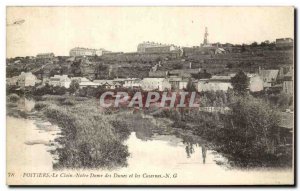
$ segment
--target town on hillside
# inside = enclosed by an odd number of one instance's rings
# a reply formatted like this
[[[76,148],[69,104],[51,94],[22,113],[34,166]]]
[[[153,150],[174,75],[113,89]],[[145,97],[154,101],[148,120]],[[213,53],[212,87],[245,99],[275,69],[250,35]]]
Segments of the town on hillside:
[[[113,52],[103,49],[95,49],[76,47],[70,50],[69,56],[56,56],[52,53],[40,53],[35,57],[19,57],[7,59],[7,85],[23,88],[33,86],[43,86],[47,84],[54,86],[58,86],[69,88],[72,81],[77,81],[80,88],[93,87],[103,87],[107,89],[115,89],[120,87],[129,88],[139,88],[145,90],[185,90],[189,81],[193,83],[198,92],[207,91],[215,91],[219,90],[226,91],[232,87],[230,80],[240,70],[246,73],[250,81],[248,88],[250,92],[265,92],[278,94],[282,92],[293,96],[293,75],[294,71],[293,64],[293,39],[289,38],[284,38],[278,39],[274,42],[264,41],[259,44],[257,43],[236,45],[228,43],[224,44],[218,43],[209,43],[208,38],[208,30],[206,27],[203,42],[197,47],[181,47],[170,44],[166,44],[151,42],[143,42],[137,45],[137,52],[124,53],[122,52]]]

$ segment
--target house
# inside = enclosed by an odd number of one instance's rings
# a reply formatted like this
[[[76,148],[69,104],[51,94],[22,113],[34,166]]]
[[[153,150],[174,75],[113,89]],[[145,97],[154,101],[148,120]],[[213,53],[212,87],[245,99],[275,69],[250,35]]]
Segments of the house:
[[[22,72],[19,76],[18,78],[17,85],[21,87],[22,88],[30,86],[36,86],[34,85],[38,82],[37,77],[30,72],[24,73],[26,72]]]
[[[145,78],[141,81],[141,85],[142,89],[147,91],[156,90],[163,91],[167,89],[168,90],[172,89],[171,88],[171,85],[167,79],[163,78]]]
[[[231,81],[230,83],[231,77],[232,76],[212,76],[212,78],[208,79],[202,79],[198,80],[196,87],[198,91],[198,92],[211,91],[217,91],[219,90],[226,91],[230,88],[232,88]]]
[[[282,91],[287,94],[292,95],[294,94],[294,87],[293,80],[293,76],[291,71],[289,71],[285,76],[284,74],[283,80],[283,84]]]
[[[225,54],[226,52],[226,50],[222,48],[216,48],[215,50],[215,54]]]
[[[95,88],[99,86],[99,85],[93,82],[89,81],[84,81],[79,83],[79,88],[90,87],[94,87]]]
[[[172,90],[181,90],[186,89],[188,83],[188,79],[184,79],[181,77],[171,77],[167,80],[169,80],[169,82],[171,85]]]
[[[12,86],[16,86],[17,85],[19,76],[13,76],[15,77],[7,78],[6,79],[6,84]]]
[[[179,90],[179,86],[180,82],[182,79],[181,77],[172,77],[168,79],[170,84],[171,84],[172,91],[173,90]]]
[[[141,79],[137,78],[128,78],[126,79],[125,79],[123,87],[128,88],[132,88],[132,89],[141,87]]]
[[[117,78],[113,79],[113,81],[115,84],[118,83],[123,86],[125,82],[126,78]]]
[[[279,70],[263,70],[259,69],[259,75],[262,79],[264,83],[264,88],[268,88],[273,86],[274,85],[275,85],[279,72]]]
[[[258,92],[263,90],[264,88],[264,83],[262,79],[259,75],[255,74],[247,74],[247,75],[249,78],[249,88],[250,92]]]
[[[169,77],[170,76],[176,76],[185,78],[189,78],[192,77],[193,74],[197,74],[201,71],[200,67],[199,69],[185,69],[171,70],[167,73]]]
[[[94,83],[98,86],[104,87],[106,89],[116,89],[122,87],[122,85],[119,81],[109,80],[94,80],[93,83]]]
[[[93,80],[94,83],[98,84],[98,86],[103,86],[107,81],[111,81],[109,80]]]
[[[79,88],[90,87],[97,87],[100,85],[91,81],[85,77],[73,77],[72,76],[71,81],[77,81],[79,85]]]
[[[67,88],[69,88],[71,83],[71,79],[66,75],[54,75],[54,76],[49,78],[49,85],[55,86],[59,86]]]

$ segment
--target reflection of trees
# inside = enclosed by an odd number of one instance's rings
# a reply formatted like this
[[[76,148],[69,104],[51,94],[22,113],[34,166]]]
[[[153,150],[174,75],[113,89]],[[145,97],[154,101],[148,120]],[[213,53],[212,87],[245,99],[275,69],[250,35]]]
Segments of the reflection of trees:
[[[186,143],[186,147],[185,148],[187,156],[187,158],[190,158],[192,156],[190,155],[194,153],[194,148],[192,143]]]
[[[202,154],[203,164],[205,164],[206,158],[207,149],[205,145],[203,145],[201,146],[202,150]]]
[[[153,135],[152,130],[153,124],[147,119],[141,119],[139,120],[135,120],[134,122],[133,129],[136,133],[136,136],[137,138],[145,141],[150,139]]]

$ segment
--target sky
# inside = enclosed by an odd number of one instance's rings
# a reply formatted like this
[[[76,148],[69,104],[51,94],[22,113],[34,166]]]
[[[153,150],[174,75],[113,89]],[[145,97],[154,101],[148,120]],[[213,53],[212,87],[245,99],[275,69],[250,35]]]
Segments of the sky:
[[[203,41],[205,27],[207,27],[209,35],[208,39],[210,43],[218,42],[225,43],[227,42],[235,44],[258,42],[268,40],[273,41],[277,38],[294,37],[294,11],[293,7],[7,7],[7,23],[6,27],[7,43],[7,58],[19,56],[35,56],[39,53],[53,52],[57,56],[68,55],[71,48],[78,47],[95,48],[97,49],[102,48],[112,51],[132,52],[136,51],[138,44],[144,41],[151,41],[182,46],[199,46]],[[13,24],[14,21],[25,20],[25,22],[20,24]]]

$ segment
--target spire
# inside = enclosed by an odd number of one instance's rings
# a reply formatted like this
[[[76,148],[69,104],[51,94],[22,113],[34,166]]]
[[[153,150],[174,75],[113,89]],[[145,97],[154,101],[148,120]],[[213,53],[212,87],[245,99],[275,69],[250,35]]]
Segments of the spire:
[[[205,29],[204,38],[203,45],[207,45],[208,43],[208,30],[206,26]]]

